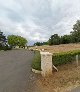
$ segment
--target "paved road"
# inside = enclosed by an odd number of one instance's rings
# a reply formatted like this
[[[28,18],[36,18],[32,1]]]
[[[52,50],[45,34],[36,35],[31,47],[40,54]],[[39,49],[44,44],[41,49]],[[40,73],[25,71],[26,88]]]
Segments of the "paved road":
[[[80,87],[76,87],[78,88],[73,89],[71,92],[80,92]]]
[[[31,63],[34,55],[33,52],[29,51],[21,50],[13,50],[11,51],[4,51],[6,52],[2,51],[0,53],[0,92],[37,92],[39,91],[35,91],[35,77],[33,73],[31,71]]]

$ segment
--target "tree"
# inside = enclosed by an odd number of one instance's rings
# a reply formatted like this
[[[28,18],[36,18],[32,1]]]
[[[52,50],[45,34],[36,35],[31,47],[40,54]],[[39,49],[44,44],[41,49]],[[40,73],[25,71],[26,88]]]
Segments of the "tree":
[[[37,42],[33,44],[36,46],[41,46],[43,44],[41,42]]]
[[[27,40],[24,38],[20,36],[13,35],[9,35],[8,37],[8,41],[9,45],[14,46],[25,47],[26,43],[27,45]]]
[[[77,19],[76,24],[73,25],[73,30],[76,31],[80,31],[80,20],[78,20]]]
[[[55,34],[51,36],[49,40],[49,45],[59,45],[60,43],[60,36],[57,35],[59,34]]]
[[[71,32],[72,41],[73,43],[80,42],[80,20],[77,20],[76,24],[73,25],[73,30],[75,31]]]
[[[38,42],[34,43],[34,46],[37,46],[48,45],[48,42]]]
[[[3,34],[4,33],[0,31],[0,50],[11,50],[12,49],[11,46],[8,45],[6,36]]]
[[[66,44],[71,43],[71,36],[69,35],[63,35],[65,36],[61,36],[61,44]]]
[[[3,47],[1,46],[6,45],[7,41],[6,36],[3,35],[3,32],[0,31],[0,47]]]
[[[7,41],[6,36],[3,35],[3,32],[0,31],[0,43],[2,43]]]

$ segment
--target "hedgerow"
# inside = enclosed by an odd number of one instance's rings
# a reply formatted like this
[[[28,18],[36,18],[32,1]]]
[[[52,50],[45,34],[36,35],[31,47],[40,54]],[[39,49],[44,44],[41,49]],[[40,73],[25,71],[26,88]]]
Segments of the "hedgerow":
[[[55,66],[57,66],[69,63],[73,62],[75,60],[75,56],[78,55],[80,55],[80,50],[73,50],[75,51],[64,52],[58,53],[54,53],[52,57],[52,61]],[[37,70],[41,70],[41,56],[39,51],[35,51],[35,54],[34,59],[32,63],[32,68]]]
[[[57,66],[68,63],[73,62],[75,60],[75,56],[78,55],[80,55],[80,50],[73,50],[75,51],[63,52],[61,53],[57,53],[53,54],[52,60],[54,65]]]

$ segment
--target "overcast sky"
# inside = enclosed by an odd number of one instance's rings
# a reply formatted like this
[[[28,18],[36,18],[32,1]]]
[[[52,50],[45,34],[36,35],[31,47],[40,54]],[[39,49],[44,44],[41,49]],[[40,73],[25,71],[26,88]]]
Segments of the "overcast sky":
[[[47,41],[48,39],[51,35],[56,33],[60,35],[69,34],[72,29],[73,25],[76,21],[76,20],[80,19],[80,0],[0,0],[0,28],[4,33],[6,35],[12,35],[10,34],[19,35],[25,37],[29,42],[30,44],[37,41]]]

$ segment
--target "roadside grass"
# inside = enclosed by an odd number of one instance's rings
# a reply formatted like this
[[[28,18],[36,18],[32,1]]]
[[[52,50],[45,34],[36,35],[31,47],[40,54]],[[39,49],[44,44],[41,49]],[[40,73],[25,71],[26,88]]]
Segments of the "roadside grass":
[[[41,70],[41,56],[39,51],[34,51],[34,55],[35,53],[34,58],[32,64],[32,68],[38,70],[42,71]]]

